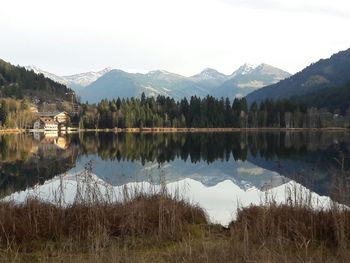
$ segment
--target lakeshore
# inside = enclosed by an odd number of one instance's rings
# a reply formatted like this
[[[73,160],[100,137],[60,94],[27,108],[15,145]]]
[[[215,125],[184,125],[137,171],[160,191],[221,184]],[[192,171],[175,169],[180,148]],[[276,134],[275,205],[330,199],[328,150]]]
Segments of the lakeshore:
[[[67,133],[78,132],[104,132],[127,133],[204,133],[209,132],[209,133],[232,132],[308,132],[312,131],[329,132],[349,132],[350,128],[338,127],[314,128],[274,128],[270,127],[256,128],[175,128],[157,127],[152,128],[128,128],[98,129],[84,129],[74,128],[62,130],[53,130],[47,131],[43,129],[6,129],[0,130],[0,134],[10,134],[30,132],[37,132],[41,133],[48,132],[52,133],[53,132]]]
[[[1,239],[0,262],[148,262],[293,262],[297,259],[302,262],[346,262],[350,255],[349,245],[350,235],[350,214],[348,210],[334,207],[330,210],[315,210],[304,199],[285,205],[278,205],[273,202],[259,206],[253,206],[239,210],[237,219],[232,221],[227,228],[208,222],[205,211],[200,207],[169,195],[165,192],[160,192],[150,196],[140,194],[123,203],[115,202],[105,203],[80,200],[68,207],[56,206],[36,200],[29,200],[22,205],[6,202],[0,202],[0,217],[2,224]]]
[[[326,206],[328,200],[348,205],[348,162],[345,158],[344,170],[339,171],[339,166],[335,158],[341,163],[340,149],[347,154],[350,136],[344,132],[284,132],[234,131],[232,132],[180,133],[164,132],[90,132],[74,133],[63,136],[25,133],[1,136],[1,150],[3,182],[1,190],[0,221],[3,229],[0,234],[0,262],[186,262],[295,262],[295,258],[309,262],[345,262],[350,255],[349,244],[349,215],[347,210],[337,210],[337,206]],[[294,201],[293,197],[301,197],[300,193],[306,193],[304,199]],[[262,203],[269,195],[275,202]],[[81,172],[85,177],[77,179],[75,172]],[[345,194],[337,197],[337,189]],[[301,184],[311,188],[309,193]],[[287,205],[278,205],[286,200]]]

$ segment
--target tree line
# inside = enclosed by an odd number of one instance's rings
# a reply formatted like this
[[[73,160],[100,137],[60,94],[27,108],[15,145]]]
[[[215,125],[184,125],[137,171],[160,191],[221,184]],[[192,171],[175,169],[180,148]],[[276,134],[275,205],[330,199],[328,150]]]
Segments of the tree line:
[[[79,123],[80,128],[125,128],[164,127],[181,128],[185,127],[190,128],[217,128],[221,127],[254,128],[270,127],[279,128],[318,128],[336,126],[349,127],[350,110],[346,116],[338,116],[331,113],[324,109],[309,108],[304,104],[285,99],[276,101],[270,100],[266,100],[258,104],[254,102],[249,107],[245,98],[236,98],[231,102],[229,98],[225,98],[218,99],[208,95],[203,98],[192,96],[189,101],[185,98],[179,101],[160,95],[156,97],[146,97],[144,92],[140,98],[103,100],[96,105],[82,104]]]
[[[79,115],[71,116],[72,123],[82,128],[94,129],[117,128],[142,128],[147,127],[151,128],[158,127],[181,128],[284,128],[313,128],[336,127],[350,127],[350,109],[343,115],[331,113],[325,108],[320,109],[308,107],[301,103],[286,99],[277,101],[267,100],[258,104],[254,102],[249,107],[245,98],[235,98],[232,103],[228,98],[217,99],[211,96],[203,98],[192,96],[190,100],[184,99],[177,101],[172,98],[163,96],[153,97],[146,97],[143,93],[141,98],[103,100],[97,104],[81,104]],[[35,114],[30,111],[30,102],[26,100],[0,99],[0,129],[13,128],[30,128],[35,118]]]
[[[8,99],[0,99],[0,129],[22,128],[26,128],[30,127],[35,119],[35,115],[31,112],[30,107],[30,103],[26,100],[19,100],[7,98]]]

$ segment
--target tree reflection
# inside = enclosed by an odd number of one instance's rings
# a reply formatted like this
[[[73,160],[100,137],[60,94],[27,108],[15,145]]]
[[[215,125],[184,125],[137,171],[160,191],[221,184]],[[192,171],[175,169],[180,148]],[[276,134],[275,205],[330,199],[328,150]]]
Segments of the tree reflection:
[[[333,158],[341,151],[345,154],[349,154],[349,143],[350,137],[345,133],[297,132],[246,132],[224,133],[107,133],[85,132],[61,136],[57,134],[46,135],[40,134],[29,134],[7,135],[0,136],[0,192],[2,196],[14,191],[22,190],[51,178],[58,174],[65,173],[75,166],[80,156],[98,155],[100,159],[120,162],[125,161],[139,162],[143,164],[147,162],[156,162],[161,164],[179,159],[185,162],[195,163],[204,162],[210,164],[218,160],[223,162],[248,160],[258,166],[281,173],[285,171],[284,175],[290,176],[293,172],[303,174],[302,171],[298,171],[301,160],[308,165],[307,172],[313,171],[315,165],[327,171],[330,165],[334,166]],[[317,175],[319,181],[324,183],[325,187],[329,185],[328,178],[324,178]],[[344,164],[344,169],[350,168],[348,159]],[[305,175],[310,177],[310,173]]]

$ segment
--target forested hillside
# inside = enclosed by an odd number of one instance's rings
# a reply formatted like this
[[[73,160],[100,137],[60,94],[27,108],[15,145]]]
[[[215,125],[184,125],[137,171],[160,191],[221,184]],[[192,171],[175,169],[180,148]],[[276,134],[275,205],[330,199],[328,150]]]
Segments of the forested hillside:
[[[347,113],[350,113],[350,83],[341,87],[337,87],[330,89],[326,89],[306,95],[302,96],[298,96],[292,99],[302,103],[311,106],[319,108],[326,108],[331,111],[344,115]]]
[[[340,96],[336,93],[331,91],[332,89],[336,89],[345,85],[350,82],[350,49],[336,53],[327,59],[322,59],[317,62],[312,64],[294,75],[275,84],[257,90],[247,95],[247,99],[250,104],[254,101],[260,102],[266,99],[273,99],[275,100],[285,98],[289,98],[297,96],[302,96],[318,92],[325,92],[325,90],[336,96]],[[336,104],[332,105],[336,107]]]
[[[27,98],[36,98],[44,100],[54,100],[59,99],[68,100],[67,93],[72,91],[64,85],[57,83],[41,74],[37,74],[32,71],[28,71],[23,67],[15,66],[0,59],[0,98],[4,98],[9,97],[18,99]]]

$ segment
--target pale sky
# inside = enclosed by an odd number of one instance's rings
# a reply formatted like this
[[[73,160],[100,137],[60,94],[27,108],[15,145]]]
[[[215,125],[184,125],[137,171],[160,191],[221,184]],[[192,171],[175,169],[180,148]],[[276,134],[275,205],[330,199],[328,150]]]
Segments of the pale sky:
[[[301,70],[309,64],[339,51],[350,48],[350,0],[155,0],[31,0],[0,0],[0,58],[17,65],[34,65],[58,75],[66,75],[112,67],[131,72],[146,72],[156,69],[162,69],[188,76],[195,74],[207,67],[214,68],[228,75],[245,62],[254,64],[267,63],[293,73]]]

